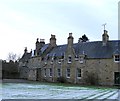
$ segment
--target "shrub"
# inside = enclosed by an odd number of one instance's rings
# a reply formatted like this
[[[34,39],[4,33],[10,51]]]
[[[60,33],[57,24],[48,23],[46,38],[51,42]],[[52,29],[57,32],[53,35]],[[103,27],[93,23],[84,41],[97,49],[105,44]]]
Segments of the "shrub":
[[[87,73],[86,76],[85,80],[87,84],[94,85],[98,85],[98,75],[94,73]]]
[[[63,77],[59,77],[58,76],[57,81],[61,83],[65,83],[66,81],[67,80]]]

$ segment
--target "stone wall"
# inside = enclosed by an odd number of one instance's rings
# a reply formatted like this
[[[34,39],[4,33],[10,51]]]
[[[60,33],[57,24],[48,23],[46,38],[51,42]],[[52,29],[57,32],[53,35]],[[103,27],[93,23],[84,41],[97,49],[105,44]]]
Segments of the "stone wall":
[[[120,71],[119,67],[120,63],[115,63],[113,58],[109,59],[84,59],[83,63],[79,63],[81,62],[79,60],[75,60],[74,55],[71,55],[72,57],[72,62],[70,63],[68,63],[67,56],[68,56],[66,52],[66,56],[64,60],[60,63],[59,64],[59,59],[54,60],[52,64],[51,59],[47,60],[49,61],[41,61],[41,58],[39,57],[31,58],[29,61],[27,66],[30,68],[24,68],[22,72],[21,70],[21,78],[26,78],[30,80],[36,80],[52,82],[57,82],[58,76],[58,74],[57,69],[60,68],[61,70],[61,77],[65,78],[66,82],[73,83],[84,84],[88,84],[91,82],[86,80],[88,79],[91,80],[93,77],[93,83],[100,85],[114,85],[114,72],[120,72]],[[76,72],[77,68],[81,69],[81,78],[78,79],[77,76]],[[70,68],[70,78],[67,78],[66,75],[66,69],[69,68]],[[49,69],[52,68],[52,77],[49,76]],[[40,73],[39,78],[37,77],[38,73],[37,68],[40,68],[39,75]],[[44,68],[46,68],[46,78],[44,75]],[[72,53],[74,54],[74,52]]]

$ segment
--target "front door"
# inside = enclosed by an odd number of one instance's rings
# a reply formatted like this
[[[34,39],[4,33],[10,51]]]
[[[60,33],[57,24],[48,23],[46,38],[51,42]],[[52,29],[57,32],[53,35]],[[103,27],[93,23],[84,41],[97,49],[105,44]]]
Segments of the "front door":
[[[37,78],[36,76],[37,81],[41,81],[41,68],[37,68],[37,76],[36,74]]]
[[[114,72],[114,79],[115,85],[120,85],[120,72]]]

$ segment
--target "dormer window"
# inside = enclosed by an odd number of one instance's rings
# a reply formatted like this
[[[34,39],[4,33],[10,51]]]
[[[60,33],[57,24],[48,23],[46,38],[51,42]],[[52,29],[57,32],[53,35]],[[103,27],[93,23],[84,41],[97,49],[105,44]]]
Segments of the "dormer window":
[[[58,63],[61,64],[61,59],[60,60],[59,58]]]
[[[44,61],[44,57],[43,58],[42,56],[41,61]]]
[[[68,57],[68,63],[71,63],[72,62],[72,58],[70,54]]]
[[[47,65],[47,62],[45,60],[45,65]]]
[[[49,58],[50,58],[48,54],[47,55],[46,59],[49,60]]]
[[[53,54],[52,59],[52,63],[56,58],[56,54]]]
[[[84,62],[84,57],[82,56],[80,56],[80,60],[79,60],[81,64]]]
[[[114,55],[114,62],[120,62],[120,55]]]
[[[53,60],[52,59],[51,64],[53,64]]]
[[[64,53],[61,53],[61,58],[63,61],[64,57]]]
[[[77,61],[79,59],[78,55],[75,55],[75,60]]]
[[[51,64],[53,64],[53,62],[56,58],[56,54],[53,54],[51,61]]]
[[[54,58],[51,59],[51,64],[53,64]]]

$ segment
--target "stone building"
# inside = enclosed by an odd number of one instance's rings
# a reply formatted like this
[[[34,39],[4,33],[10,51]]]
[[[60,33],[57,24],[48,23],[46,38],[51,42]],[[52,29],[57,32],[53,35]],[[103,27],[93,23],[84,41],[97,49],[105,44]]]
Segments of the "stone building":
[[[31,80],[45,81],[50,82],[66,82],[78,84],[88,84],[109,85],[120,85],[120,40],[109,40],[109,36],[107,31],[105,29],[104,32],[102,36],[102,41],[83,42],[79,41],[77,42],[79,43],[74,43],[74,39],[71,32],[70,34],[69,32],[69,36],[67,39],[68,43],[63,45],[57,45],[56,43],[56,39],[55,35],[51,35],[50,42],[46,45],[43,39],[37,39],[36,43],[36,47],[35,51],[27,52],[27,48],[26,48],[22,57],[20,60],[19,65],[20,78]]]

